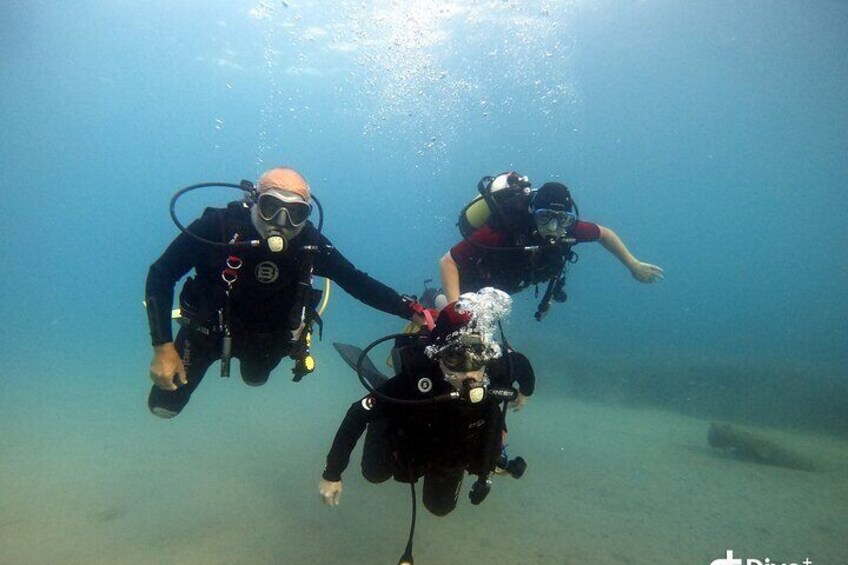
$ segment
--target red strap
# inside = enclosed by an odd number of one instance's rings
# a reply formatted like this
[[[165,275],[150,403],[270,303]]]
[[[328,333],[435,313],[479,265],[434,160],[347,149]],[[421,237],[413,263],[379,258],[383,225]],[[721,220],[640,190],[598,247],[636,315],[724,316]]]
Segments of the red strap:
[[[433,312],[436,312],[436,315],[438,315],[438,311],[434,309],[432,311],[429,309],[423,309],[423,316],[425,320],[425,324],[428,330],[428,331],[432,331],[435,327],[435,322]]]
[[[410,309],[413,314],[418,314],[422,316],[425,321],[425,325],[430,332],[435,328],[434,311],[436,316],[438,316],[438,310],[433,309],[432,311],[423,307],[421,304],[416,301],[410,304]]]

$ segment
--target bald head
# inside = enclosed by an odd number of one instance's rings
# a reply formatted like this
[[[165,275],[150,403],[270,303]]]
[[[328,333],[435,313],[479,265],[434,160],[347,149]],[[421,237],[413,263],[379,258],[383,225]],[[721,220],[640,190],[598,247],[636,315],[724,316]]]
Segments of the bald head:
[[[299,195],[309,202],[311,195],[310,188],[305,178],[292,168],[282,167],[267,170],[261,177],[258,182],[257,189],[261,193],[271,189],[276,189],[291,192]]]

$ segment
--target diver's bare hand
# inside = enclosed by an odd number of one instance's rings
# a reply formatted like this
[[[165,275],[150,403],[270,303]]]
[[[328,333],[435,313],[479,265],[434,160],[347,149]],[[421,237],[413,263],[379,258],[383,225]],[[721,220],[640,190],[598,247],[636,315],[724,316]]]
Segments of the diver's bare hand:
[[[658,266],[637,261],[630,268],[632,276],[641,283],[656,283],[663,279],[663,269]]]
[[[339,505],[343,489],[341,481],[329,481],[322,478],[319,483],[319,492],[324,503],[330,506],[337,506]]]
[[[154,347],[154,356],[150,366],[149,373],[151,379],[156,386],[164,390],[173,391],[177,389],[178,385],[183,385],[187,384],[187,379],[185,369],[181,359],[172,342],[168,342]]]
[[[526,405],[529,400],[529,397],[522,394],[519,391],[515,399],[508,404],[514,412],[522,411]]]

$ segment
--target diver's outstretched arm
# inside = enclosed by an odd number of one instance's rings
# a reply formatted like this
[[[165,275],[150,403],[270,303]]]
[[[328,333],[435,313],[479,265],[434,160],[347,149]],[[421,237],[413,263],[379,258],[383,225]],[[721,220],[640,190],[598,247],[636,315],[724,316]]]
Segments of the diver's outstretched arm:
[[[440,271],[443,290],[448,303],[456,301],[460,295],[460,280],[459,271],[456,263],[451,255],[450,250],[440,259]]]
[[[619,236],[612,230],[603,226],[599,225],[600,233],[599,241],[603,247],[619,260],[631,273],[634,278],[640,282],[645,283],[653,283],[658,282],[663,279],[663,269],[658,266],[641,262],[633,256]]]

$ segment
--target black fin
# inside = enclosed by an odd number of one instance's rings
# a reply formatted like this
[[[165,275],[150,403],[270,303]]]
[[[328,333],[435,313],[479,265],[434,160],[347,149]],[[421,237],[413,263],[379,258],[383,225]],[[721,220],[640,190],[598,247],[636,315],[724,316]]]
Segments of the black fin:
[[[359,359],[362,354],[363,350],[355,346],[336,342],[332,344],[346,363],[355,371]],[[379,371],[370,359],[366,357],[363,362],[362,369],[364,377],[371,387],[375,388],[387,381],[389,377]]]

